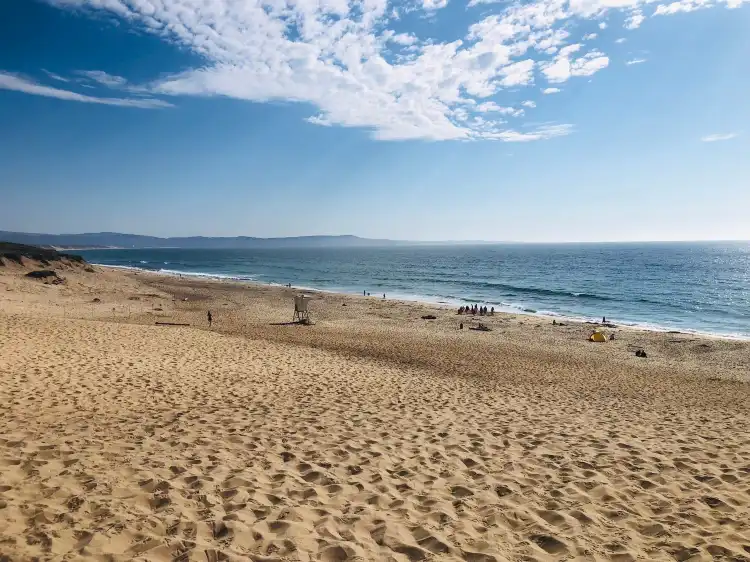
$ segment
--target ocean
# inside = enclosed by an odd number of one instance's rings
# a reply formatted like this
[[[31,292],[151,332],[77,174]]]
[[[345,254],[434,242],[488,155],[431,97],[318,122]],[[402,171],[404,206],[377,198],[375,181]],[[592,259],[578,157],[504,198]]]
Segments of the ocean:
[[[709,242],[701,243],[577,244],[508,244],[465,246],[408,246],[373,248],[340,248],[217,250],[162,249],[91,250],[76,252],[92,263],[168,273],[251,281],[362,295],[364,290],[375,296],[455,305],[479,303],[504,311],[586,320],[600,319],[657,330],[677,330],[750,339],[750,242]]]

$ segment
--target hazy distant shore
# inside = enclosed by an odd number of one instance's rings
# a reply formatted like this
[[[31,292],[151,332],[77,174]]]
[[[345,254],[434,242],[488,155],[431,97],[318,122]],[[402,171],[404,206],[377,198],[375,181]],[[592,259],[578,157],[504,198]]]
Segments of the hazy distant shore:
[[[126,249],[119,247],[97,246],[70,246],[72,247],[64,246],[49,246],[53,249],[57,251],[76,251],[99,250],[117,250]]]

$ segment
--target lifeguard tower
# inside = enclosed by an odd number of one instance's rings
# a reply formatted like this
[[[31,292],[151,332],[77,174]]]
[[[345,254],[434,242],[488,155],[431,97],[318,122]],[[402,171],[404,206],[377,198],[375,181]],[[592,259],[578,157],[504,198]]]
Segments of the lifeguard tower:
[[[301,323],[306,323],[310,322],[309,317],[308,304],[311,299],[308,295],[299,294],[294,297],[294,310],[293,321],[298,321]]]

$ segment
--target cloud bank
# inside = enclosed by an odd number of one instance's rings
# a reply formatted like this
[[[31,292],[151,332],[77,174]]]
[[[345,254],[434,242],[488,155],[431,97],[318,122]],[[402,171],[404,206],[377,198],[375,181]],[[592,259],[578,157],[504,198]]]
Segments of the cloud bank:
[[[107,88],[133,88],[159,96],[222,96],[258,102],[279,100],[309,103],[315,108],[307,122],[318,125],[367,128],[377,139],[494,139],[506,141],[538,140],[568,134],[572,126],[563,123],[535,129],[524,126],[525,109],[501,103],[504,94],[536,85],[545,94],[560,92],[558,85],[581,77],[588,77],[610,66],[610,57],[599,48],[588,50],[582,41],[596,38],[591,32],[576,41],[571,32],[583,26],[571,25],[571,20],[592,20],[601,30],[608,28],[602,18],[612,11],[624,12],[626,30],[640,27],[648,17],[720,5],[737,8],[744,0],[682,0],[668,4],[642,0],[541,0],[510,4],[493,0],[472,0],[461,8],[480,18],[454,40],[442,42],[395,30],[403,14],[420,11],[428,18],[439,17],[441,11],[455,8],[454,0],[424,0],[407,3],[374,0],[46,0],[61,9],[105,11],[203,56],[206,66],[165,76],[147,84],[130,87],[124,79],[93,70],[82,75]],[[488,111],[488,103],[506,109]],[[139,103],[146,100],[118,100]]]

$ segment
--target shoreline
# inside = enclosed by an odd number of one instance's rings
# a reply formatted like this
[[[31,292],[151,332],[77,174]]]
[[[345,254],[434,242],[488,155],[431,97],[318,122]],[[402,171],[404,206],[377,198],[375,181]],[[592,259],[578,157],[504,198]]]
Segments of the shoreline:
[[[183,276],[189,278],[270,287],[288,288],[288,286],[273,282],[264,282],[250,276],[237,276],[198,272],[182,272],[174,270],[154,270],[132,266],[127,266],[91,263],[96,266],[118,270],[133,271],[158,276],[164,276],[179,279]],[[711,332],[694,329],[665,326],[648,322],[629,322],[610,317],[606,324],[614,324],[618,328],[651,333],[688,335],[728,341],[750,342],[750,335]],[[595,318],[582,316],[569,316],[549,311],[537,311],[509,305],[504,305],[494,313],[500,315],[519,315],[579,324],[583,325],[602,326],[602,323]],[[443,309],[456,309],[470,301],[452,301],[433,299],[417,295],[399,295],[385,300],[413,303],[433,306]],[[378,295],[366,297],[358,293],[295,285],[290,288],[295,290],[369,299],[379,299]],[[476,304],[484,304],[477,301]]]
[[[307,562],[379,561],[410,562],[604,561],[745,559],[750,548],[746,514],[750,508],[750,465],[750,343],[615,328],[616,340],[589,343],[590,326],[574,323],[556,324],[525,314],[476,317],[492,331],[470,331],[471,319],[436,305],[310,291],[311,325],[292,322],[294,289],[264,284],[192,278],[62,263],[52,265],[62,281],[49,284],[25,275],[39,264],[27,262],[0,267],[0,374],[1,427],[0,552],[13,560],[62,559]]]

